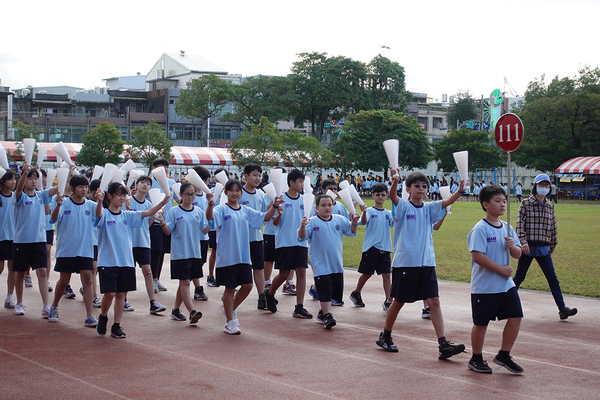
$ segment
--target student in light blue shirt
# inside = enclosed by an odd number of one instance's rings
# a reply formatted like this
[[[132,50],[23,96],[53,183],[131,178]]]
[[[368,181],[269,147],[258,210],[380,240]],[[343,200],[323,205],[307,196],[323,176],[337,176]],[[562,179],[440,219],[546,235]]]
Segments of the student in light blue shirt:
[[[92,285],[93,291],[93,298],[92,303],[94,308],[101,308],[101,300],[98,296],[97,274],[98,274],[97,266],[98,252],[98,229],[95,225],[92,230],[92,243],[94,248],[93,265]],[[88,188],[87,199],[96,203],[95,194],[101,183],[100,179],[95,179],[90,182]]]
[[[204,265],[208,260],[209,234],[200,233],[201,264]],[[193,203],[194,207],[199,207],[205,214],[208,204],[207,196],[203,193],[201,189],[196,187],[196,197]],[[194,300],[207,301],[209,297],[205,294],[204,289],[200,282],[199,278],[192,280],[194,287]],[[207,186],[208,186],[210,178],[210,172],[205,168],[201,166],[197,166],[192,169],[197,173]],[[207,286],[208,284],[208,278],[207,280]]]
[[[106,334],[108,319],[107,313],[115,299],[114,322],[111,328],[111,336],[118,338],[125,338],[126,336],[120,325],[127,292],[136,290],[135,266],[132,250],[132,228],[141,227],[144,218],[153,215],[166,204],[173,201],[169,193],[160,203],[147,210],[139,211],[124,211],[120,209],[125,201],[128,193],[127,189],[121,182],[114,182],[109,185],[106,196],[99,188],[96,193],[97,204],[95,210],[96,219],[95,223],[99,230],[98,235],[98,272],[100,280],[100,290],[103,294],[101,312],[98,319],[97,330],[98,334],[102,336]]]
[[[492,374],[492,370],[483,359],[482,354],[487,327],[490,321],[506,319],[507,321],[503,331],[500,351],[493,360],[496,364],[503,366],[513,373],[522,373],[523,369],[511,359],[510,353],[518,335],[523,314],[520,299],[512,275],[513,269],[509,262],[507,248],[511,257],[519,259],[522,253],[519,239],[511,226],[508,237],[507,224],[498,218],[504,214],[506,207],[506,191],[497,185],[488,185],[480,191],[480,203],[486,214],[484,219],[478,222],[468,235],[468,246],[472,257],[471,298],[473,325],[471,333],[472,349],[472,357],[468,364],[468,368],[476,372]]]
[[[4,303],[4,308],[14,309],[16,302],[13,296],[14,292],[16,274],[12,269],[12,263],[13,243],[15,231],[14,212],[14,205],[15,197],[13,191],[16,184],[16,175],[13,171],[9,170],[0,178],[0,275],[4,269],[4,261],[7,261],[7,296]]]
[[[323,323],[325,329],[330,329],[337,324],[330,311],[331,301],[334,297],[343,298],[343,236],[355,237],[359,219],[359,214],[353,215],[352,223],[344,217],[332,214],[333,210],[333,199],[326,195],[320,195],[316,201],[317,216],[311,218],[303,217],[301,225],[297,232],[299,241],[308,240],[311,264],[313,271],[315,285],[321,305],[321,309],[317,316],[317,321]],[[360,206],[364,214],[366,205]]]
[[[209,235],[209,247],[211,250],[208,262],[209,268],[209,272],[207,278],[207,285],[211,287],[219,287],[214,276],[214,272],[216,259],[217,250],[216,229],[211,228]],[[214,171],[213,175],[215,176],[221,172],[226,170],[223,168],[219,168]],[[216,204],[220,204],[220,199],[223,194],[221,194],[214,200]],[[212,188],[213,192],[214,194],[214,188]]]

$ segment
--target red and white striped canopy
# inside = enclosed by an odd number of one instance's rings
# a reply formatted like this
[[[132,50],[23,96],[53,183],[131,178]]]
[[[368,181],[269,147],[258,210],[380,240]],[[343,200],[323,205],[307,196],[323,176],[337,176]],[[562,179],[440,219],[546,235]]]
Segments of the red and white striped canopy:
[[[596,174],[600,174],[600,157],[576,157],[565,162],[558,168],[555,171],[555,173],[573,173]]]
[[[58,143],[38,142],[37,141],[37,145],[43,147],[47,149],[46,155],[44,161],[52,162],[57,160],[56,154],[52,148]],[[63,143],[68,152],[70,156],[71,160],[76,160],[75,159],[83,144],[81,143]],[[12,153],[18,149],[17,142],[9,141],[2,141],[0,143],[4,148],[6,150]]]

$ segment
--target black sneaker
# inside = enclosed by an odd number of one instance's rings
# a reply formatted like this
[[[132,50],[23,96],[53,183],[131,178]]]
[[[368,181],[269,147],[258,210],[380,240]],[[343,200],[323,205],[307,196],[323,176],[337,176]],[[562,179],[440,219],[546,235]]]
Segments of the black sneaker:
[[[324,315],[321,309],[320,309],[317,315],[316,320],[316,321],[320,323],[324,323]]]
[[[117,338],[126,338],[126,334],[125,333],[119,325],[114,324],[111,328],[111,336]]]
[[[391,337],[384,339],[383,334],[383,332],[381,332],[378,339],[375,343],[379,346],[382,347],[383,350],[387,352],[398,352],[398,348],[396,346],[393,342]]]
[[[296,305],[295,309],[293,313],[293,317],[308,319],[310,319],[314,316],[308,312],[302,305]]]
[[[266,305],[269,311],[273,313],[277,312],[277,304],[275,298],[275,296],[269,293],[269,289],[265,289],[264,293],[266,302]]]
[[[487,362],[483,360],[481,361],[476,361],[472,359],[471,359],[468,364],[468,368],[476,372],[483,373],[491,373],[493,372],[491,368],[491,367],[488,366]]]
[[[572,308],[566,307],[559,311],[559,316],[561,320],[565,320],[566,319],[570,316],[572,316],[576,315],[578,311],[577,308]]]
[[[202,313],[200,311],[192,310],[192,311],[189,318],[190,322],[188,323],[192,324],[196,324],[202,317]]]
[[[157,314],[157,313],[165,311],[167,309],[162,304],[157,302],[158,301],[153,300],[151,303],[150,310],[150,314]]]
[[[501,358],[499,354],[493,359],[493,362],[499,365],[504,367],[511,372],[516,374],[520,374],[523,373],[523,368],[521,367],[512,360],[512,357],[508,356],[507,358]]]
[[[443,360],[447,359],[457,354],[464,352],[465,348],[464,344],[455,344],[450,341],[446,341],[445,343],[439,346],[439,355],[438,359]]]
[[[108,317],[101,314],[100,314],[98,318],[98,323],[96,327],[97,329],[97,333],[102,336],[106,335],[107,327]]]
[[[208,300],[208,298],[206,294],[204,292],[203,286],[199,286],[195,288],[194,295],[194,299],[197,300],[203,301]]]
[[[327,313],[329,314],[324,315],[323,321],[324,327],[324,329],[330,329],[334,326],[336,325],[336,321],[333,317],[331,313]]]
[[[265,296],[264,292],[259,295],[257,309],[262,310],[267,308]]]
[[[422,313],[421,317],[424,319],[429,319],[431,318],[431,314],[429,306],[428,306],[423,309],[422,308]]]
[[[172,309],[171,318],[178,321],[185,321],[186,319],[186,317],[181,313],[179,308],[174,308],[176,309]]]
[[[207,278],[207,286],[212,287],[219,287],[214,276],[211,276]]]
[[[353,291],[350,295],[349,297],[352,302],[353,302],[354,306],[359,307],[365,307],[365,303],[363,301],[360,292],[357,292]]]

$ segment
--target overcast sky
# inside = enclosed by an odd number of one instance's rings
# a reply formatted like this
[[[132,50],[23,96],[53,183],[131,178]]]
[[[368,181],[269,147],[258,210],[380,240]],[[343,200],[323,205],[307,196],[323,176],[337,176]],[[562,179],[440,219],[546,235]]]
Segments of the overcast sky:
[[[102,79],[148,72],[163,53],[178,53],[183,49],[188,54],[199,55],[231,73],[277,75],[288,75],[297,53],[314,51],[344,56],[367,63],[380,52],[405,68],[408,90],[427,93],[434,98],[466,89],[475,97],[488,96],[495,87],[504,90],[504,76],[519,95],[523,95],[529,82],[543,74],[547,77],[575,75],[584,65],[600,66],[598,23],[600,1],[514,0],[496,2],[459,0],[397,1],[332,1],[328,0],[280,1],[209,1],[205,0],[137,1],[130,0],[93,2],[64,0],[59,2],[39,1],[4,1],[2,7],[2,38],[0,42],[0,84],[16,89],[26,87],[67,85],[88,88],[103,85]]]

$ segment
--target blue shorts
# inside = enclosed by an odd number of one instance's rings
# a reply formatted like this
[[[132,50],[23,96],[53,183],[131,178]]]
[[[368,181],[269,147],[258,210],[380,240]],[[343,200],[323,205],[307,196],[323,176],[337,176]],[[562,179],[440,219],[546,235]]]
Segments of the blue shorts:
[[[149,227],[150,232],[151,248],[151,252],[163,252],[164,234],[161,227],[160,223],[154,223]]]
[[[292,270],[298,268],[308,268],[308,247],[294,246],[292,247],[281,247],[276,250],[277,256],[276,258],[275,269],[284,270]]]
[[[190,259],[171,260],[171,279],[180,280],[187,280],[198,279],[203,277],[202,267],[203,263],[201,259],[197,258],[188,258]]]
[[[263,235],[264,251],[264,257],[265,261],[269,261],[273,262],[276,261],[275,237],[275,236],[276,235]]]
[[[329,302],[333,299],[339,302],[342,302],[344,281],[343,278],[343,273],[334,273],[336,274],[331,274],[314,277],[315,286],[318,293],[320,303],[321,302]]]
[[[94,245],[94,252],[93,261],[96,261],[97,263],[98,257],[98,246],[96,245]]]
[[[250,250],[252,269],[255,270],[264,270],[264,250],[262,241],[251,241],[250,244]]]
[[[7,240],[3,241],[0,241],[0,261],[5,261],[5,260],[9,261],[12,260],[13,256],[13,241],[11,240]]]
[[[47,257],[46,244],[44,241],[39,243],[13,243],[13,258],[12,271],[18,271],[22,272],[28,270],[29,266],[34,270],[40,268],[47,268]]]
[[[52,246],[54,242],[54,230],[47,230],[46,233],[46,244],[50,245]]]
[[[515,286],[504,293],[486,294],[471,294],[472,317],[474,325],[481,326],[487,326],[490,321],[501,320],[509,318],[518,318],[523,317],[523,313],[519,295]]]
[[[201,240],[200,243],[202,263],[202,266],[208,259],[208,253],[209,241],[207,240]]]
[[[404,267],[392,269],[392,283],[391,296],[397,301],[403,303],[412,303],[421,300],[425,300],[431,298],[439,297],[438,288],[438,284],[435,271],[435,267],[427,267]]]
[[[98,267],[99,280],[100,286],[100,291],[102,294],[107,293],[120,293],[134,291],[136,290],[136,282],[135,267]]]
[[[216,268],[216,280],[218,285],[223,286],[227,288],[235,288],[240,285],[253,283],[252,273],[252,269],[250,264],[236,264],[231,266]]]
[[[134,263],[137,263],[139,267],[143,266],[144,265],[150,265],[151,261],[151,255],[150,248],[134,247],[133,246],[133,251]]]
[[[373,275],[375,272],[379,275],[391,272],[391,263],[390,252],[380,250],[374,247],[372,247],[366,251],[362,253],[362,258],[358,270],[359,273],[369,275]]]
[[[209,247],[214,250],[218,249],[217,248],[216,233],[216,231],[209,231],[208,236],[209,234]]]
[[[84,257],[60,257],[56,259],[54,270],[61,273],[79,273],[83,270],[93,270],[93,259]]]

